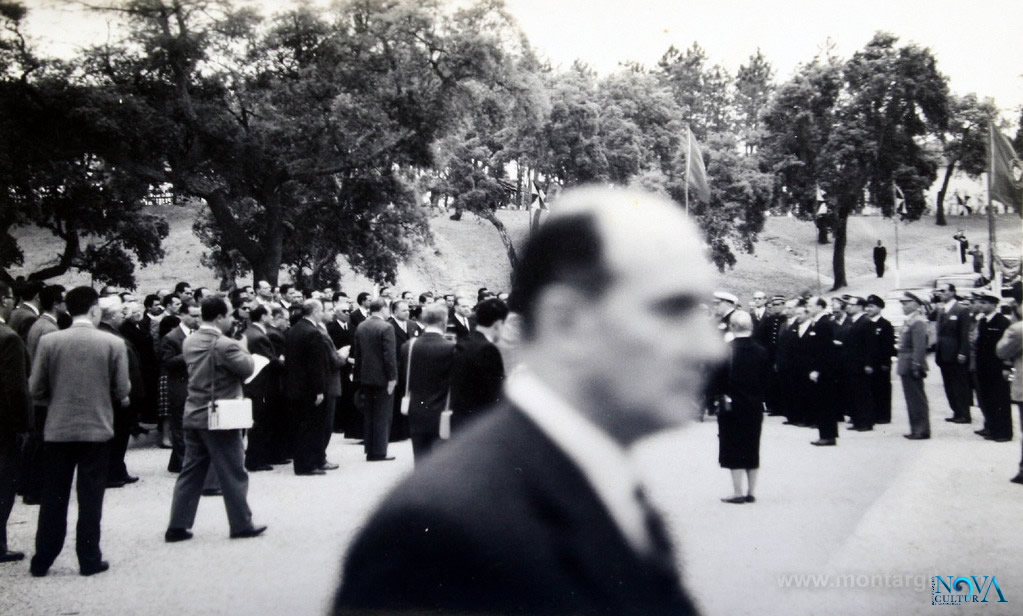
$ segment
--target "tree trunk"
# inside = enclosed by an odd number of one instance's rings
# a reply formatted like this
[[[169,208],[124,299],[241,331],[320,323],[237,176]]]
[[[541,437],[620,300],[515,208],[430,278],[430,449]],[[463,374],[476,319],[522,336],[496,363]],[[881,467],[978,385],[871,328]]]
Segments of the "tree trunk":
[[[936,202],[936,219],[935,224],[939,226],[946,226],[947,224],[945,213],[944,204],[948,186],[957,161],[952,160],[947,166],[941,187],[937,195]]]
[[[835,218],[836,220],[833,232],[834,239],[833,258],[833,265],[834,283],[831,290],[834,291],[847,286],[845,266],[845,251],[847,240],[847,220],[848,214],[842,211],[845,209],[841,207]]]
[[[518,260],[516,251],[513,243],[508,233],[507,229],[501,220],[497,218],[493,211],[489,210],[480,214],[485,219],[489,221],[497,230],[507,253],[512,270],[516,270],[518,266]]]

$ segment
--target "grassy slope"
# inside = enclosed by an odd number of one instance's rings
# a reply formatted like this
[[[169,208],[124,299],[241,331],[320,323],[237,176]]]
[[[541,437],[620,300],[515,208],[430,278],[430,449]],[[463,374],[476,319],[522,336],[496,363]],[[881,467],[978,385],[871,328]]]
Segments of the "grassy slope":
[[[496,230],[487,222],[469,214],[456,223],[440,212],[430,221],[435,240],[434,246],[421,247],[410,261],[399,268],[398,288],[418,293],[424,289],[469,291],[474,294],[477,288],[508,289],[510,267]],[[721,286],[746,299],[757,289],[788,294],[816,288],[814,228],[811,224],[785,217],[769,218],[753,255],[739,254],[737,267],[722,276]],[[960,265],[952,235],[961,227],[971,243],[987,244],[987,219],[977,215],[971,218],[953,217],[947,227],[937,227],[931,217],[912,224],[901,224],[899,230],[902,286],[923,285],[942,273],[970,271],[970,265]],[[171,231],[165,245],[166,257],[162,263],[136,271],[140,291],[149,292],[181,280],[216,288],[220,282],[198,262],[204,248],[190,231],[194,210],[187,207],[168,206],[159,210],[171,222]],[[871,250],[878,238],[889,248],[889,270],[895,267],[894,223],[877,217],[862,216],[850,218],[846,265],[851,291],[866,293],[887,291],[895,286],[894,273],[879,281],[874,277]],[[48,233],[35,229],[21,229],[18,234],[29,268],[55,258],[56,247]],[[1018,249],[1023,242],[1019,216],[998,216],[998,242],[1012,242]],[[503,211],[498,214],[517,243],[526,237],[529,215],[524,211]],[[832,245],[818,247],[823,290],[830,288]],[[355,292],[372,287],[369,281],[347,269],[343,282],[344,289]],[[69,275],[57,280],[65,285],[88,283],[88,276]]]

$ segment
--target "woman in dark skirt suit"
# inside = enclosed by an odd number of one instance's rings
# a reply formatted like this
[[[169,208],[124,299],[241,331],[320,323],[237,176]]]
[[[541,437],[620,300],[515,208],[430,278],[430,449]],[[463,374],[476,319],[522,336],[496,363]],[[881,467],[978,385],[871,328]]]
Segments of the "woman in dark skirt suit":
[[[719,438],[719,465],[731,470],[734,493],[732,497],[721,499],[727,503],[738,504],[755,502],[754,492],[759,464],[759,448],[764,409],[764,401],[769,365],[766,350],[751,338],[752,320],[748,313],[737,311],[732,317],[729,328],[735,338],[729,343],[729,358],[719,367],[709,385],[709,392],[718,408]],[[743,475],[747,477],[747,490],[743,491]]]

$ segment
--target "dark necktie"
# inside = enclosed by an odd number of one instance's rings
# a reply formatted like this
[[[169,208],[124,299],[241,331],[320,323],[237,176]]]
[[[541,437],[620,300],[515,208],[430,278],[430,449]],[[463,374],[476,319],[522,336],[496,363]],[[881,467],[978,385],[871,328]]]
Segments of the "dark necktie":
[[[672,545],[660,515],[651,505],[642,487],[637,485],[635,492],[635,498],[643,513],[645,527],[650,540],[651,552],[647,557],[652,563],[666,572],[670,571],[674,576],[675,566]]]

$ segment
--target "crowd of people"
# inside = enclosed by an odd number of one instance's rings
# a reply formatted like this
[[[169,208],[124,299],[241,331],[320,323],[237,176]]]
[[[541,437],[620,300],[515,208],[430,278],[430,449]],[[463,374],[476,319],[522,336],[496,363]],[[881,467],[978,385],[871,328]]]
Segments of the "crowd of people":
[[[159,446],[168,450],[167,471],[178,474],[165,540],[172,543],[189,539],[200,496],[223,496],[233,538],[259,536],[267,527],[253,524],[246,497],[249,474],[291,464],[296,476],[319,476],[339,467],[325,455],[333,434],[363,442],[367,462],[389,461],[388,442],[411,438],[417,461],[441,438],[440,415],[449,410],[445,434],[460,429],[499,400],[506,366],[498,346],[508,312],[503,295],[480,288],[475,296],[426,292],[413,299],[409,291],[395,297],[390,288],[349,296],[331,289],[302,291],[290,284],[274,287],[264,281],[223,294],[183,282],[145,297],[109,286],[99,290],[24,282],[14,288],[1,284],[0,341],[4,393],[0,419],[0,512],[4,528],[17,493],[27,505],[41,505],[32,575],[44,575],[63,547],[71,478],[77,468],[79,508],[78,558],[83,576],[106,570],[98,545],[103,491],[139,482],[124,462],[130,438],[158,430]],[[253,423],[247,431],[209,429],[208,409],[216,400],[250,399]],[[0,544],[0,561],[21,560],[25,553],[8,549],[5,533]]]
[[[847,419],[849,431],[871,432],[877,424],[890,424],[893,375],[902,383],[911,431],[903,436],[911,441],[931,439],[930,406],[923,385],[929,369],[927,357],[932,347],[941,375],[951,416],[944,418],[949,423],[972,425],[971,407],[979,407],[984,422],[975,433],[986,440],[1001,443],[1013,440],[1011,404],[1023,402],[1020,362],[1020,287],[1013,287],[1011,303],[985,289],[959,293],[951,283],[938,283],[932,298],[906,291],[899,300],[906,319],[898,336],[892,324],[881,314],[886,302],[876,294],[865,297],[845,294],[828,299],[808,294],[792,299],[755,292],[747,312],[740,309],[738,297],[728,292],[715,292],[714,313],[724,337],[732,340],[729,358],[710,380],[706,407],[720,421],[720,466],[732,470],[734,494],[723,501],[736,504],[755,502],[754,492],[759,459],[759,441],[763,415],[785,417],[784,424],[816,429],[819,437],[810,443],[819,447],[836,446],[840,424]],[[1023,484],[1023,458],[1020,472],[1011,481]],[[742,489],[743,471],[747,479],[747,490]]]
[[[634,442],[705,412],[718,416],[720,465],[731,470],[734,491],[727,504],[754,504],[763,416],[783,416],[787,425],[818,430],[813,446],[836,446],[842,421],[860,433],[891,422],[892,379],[898,375],[906,399],[912,440],[930,439],[930,408],[923,385],[932,343],[952,415],[945,421],[970,425],[974,397],[985,419],[977,434],[996,443],[1012,440],[1010,401],[1022,400],[1019,311],[1002,315],[1001,298],[982,291],[963,294],[943,283],[931,299],[909,292],[899,299],[907,319],[899,332],[880,314],[886,303],[878,296],[754,295],[746,307],[729,291],[711,292],[713,272],[701,252],[697,231],[674,204],[645,193],[591,189],[570,192],[526,246],[511,295],[479,289],[476,295],[361,292],[352,300],[344,291],[275,287],[264,281],[223,294],[183,283],[144,297],[114,288],[44,286],[30,281],[0,292],[0,562],[25,558],[7,545],[6,522],[18,491],[26,504],[40,505],[31,575],[45,576],[64,544],[72,478],[77,471],[79,515],[76,549],[82,576],[108,570],[99,545],[103,492],[139,481],[124,462],[128,441],[154,427],[168,453],[167,471],[177,474],[164,541],[188,541],[202,495],[223,495],[232,539],[263,535],[247,503],[248,474],[290,464],[295,476],[321,476],[339,467],[326,456],[333,434],[361,442],[367,462],[389,462],[388,443],[410,438],[416,472],[399,485],[372,516],[349,549],[335,612],[444,610],[521,613],[691,613],[695,610],[678,577],[668,533],[648,498],[630,451]],[[252,403],[249,429],[217,427],[213,412],[242,397]]]

